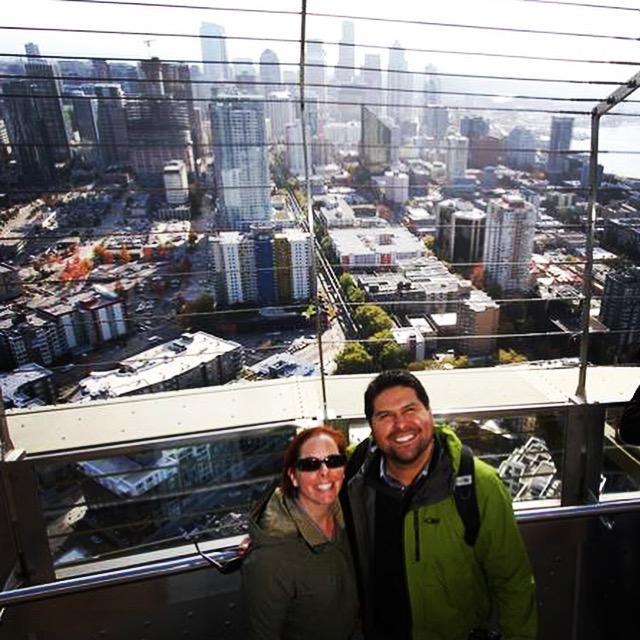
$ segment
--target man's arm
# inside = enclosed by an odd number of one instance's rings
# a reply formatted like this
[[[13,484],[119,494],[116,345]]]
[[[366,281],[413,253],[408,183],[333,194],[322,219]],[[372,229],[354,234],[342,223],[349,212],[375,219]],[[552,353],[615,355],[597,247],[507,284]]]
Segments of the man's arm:
[[[488,473],[483,473],[478,493],[481,522],[476,552],[485,572],[492,601],[498,606],[500,629],[503,640],[531,640],[537,638],[537,606],[535,592],[535,583],[528,556],[513,514],[510,497],[502,481],[493,469]]]

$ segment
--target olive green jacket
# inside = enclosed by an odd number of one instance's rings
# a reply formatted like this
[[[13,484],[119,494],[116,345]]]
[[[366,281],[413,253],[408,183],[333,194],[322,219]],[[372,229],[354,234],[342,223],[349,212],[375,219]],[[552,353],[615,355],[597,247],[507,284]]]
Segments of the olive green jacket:
[[[334,504],[339,531],[335,541],[328,541],[322,533],[296,505],[276,489],[262,510],[254,515],[250,524],[252,550],[242,567],[243,589],[248,614],[249,634],[250,640],[348,640],[356,629],[358,611],[357,592],[349,547],[339,503]]]
[[[495,469],[475,458],[475,484],[481,523],[476,543],[472,548],[464,540],[464,526],[456,507],[453,492],[462,449],[461,442],[450,428],[435,427],[439,443],[437,459],[431,459],[429,474],[416,491],[404,519],[404,544],[405,566],[399,569],[405,571],[412,613],[412,636],[414,640],[466,640],[471,629],[488,627],[493,606],[497,608],[502,640],[533,640],[537,633],[537,613],[534,580],[526,551],[513,515],[510,497]],[[359,445],[369,449],[363,463],[356,469],[348,467],[345,494],[348,519],[358,566],[365,619],[365,632],[373,630],[373,614],[369,605],[372,597],[372,564],[375,530],[375,491],[385,490],[379,475],[380,452],[368,442]]]

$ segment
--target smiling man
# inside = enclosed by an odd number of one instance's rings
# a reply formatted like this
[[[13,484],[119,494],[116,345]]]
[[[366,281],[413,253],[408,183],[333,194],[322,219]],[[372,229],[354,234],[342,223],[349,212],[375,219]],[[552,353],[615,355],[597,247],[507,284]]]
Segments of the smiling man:
[[[372,437],[359,445],[349,462],[341,498],[359,575],[366,640],[465,640],[473,638],[501,638],[505,640],[528,640],[536,637],[537,620],[534,577],[512,511],[510,498],[494,468],[473,457],[450,428],[434,426],[428,395],[418,379],[407,371],[386,371],[371,381],[365,394],[365,413],[372,430]]]

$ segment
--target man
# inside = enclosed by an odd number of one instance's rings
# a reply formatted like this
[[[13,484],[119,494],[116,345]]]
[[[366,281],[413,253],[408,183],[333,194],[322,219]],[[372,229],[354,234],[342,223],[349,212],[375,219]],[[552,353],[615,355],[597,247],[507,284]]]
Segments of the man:
[[[458,476],[462,457],[462,444],[450,428],[434,426],[426,391],[416,377],[405,371],[383,371],[370,383],[365,394],[365,413],[374,437],[358,445],[349,463],[341,497],[357,567],[362,600],[365,637],[377,640],[457,640],[497,637],[507,640],[536,638],[537,619],[534,582],[528,558],[513,516],[509,495],[494,469],[469,455],[467,459],[473,475]],[[459,485],[472,483],[477,497],[476,535],[467,535],[454,489],[457,479]],[[501,636],[491,635],[491,620],[497,620]]]

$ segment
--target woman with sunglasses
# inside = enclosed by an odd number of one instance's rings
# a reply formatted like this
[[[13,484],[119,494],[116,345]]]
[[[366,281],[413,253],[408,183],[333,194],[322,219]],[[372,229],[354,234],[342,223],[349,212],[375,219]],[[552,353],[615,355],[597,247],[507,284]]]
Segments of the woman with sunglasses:
[[[250,527],[253,550],[243,564],[243,587],[248,611],[249,635],[252,640],[345,640],[355,637],[358,603],[351,557],[338,497],[344,479],[346,442],[342,434],[331,427],[318,427],[301,432],[290,443],[285,454],[281,483],[254,512]]]

